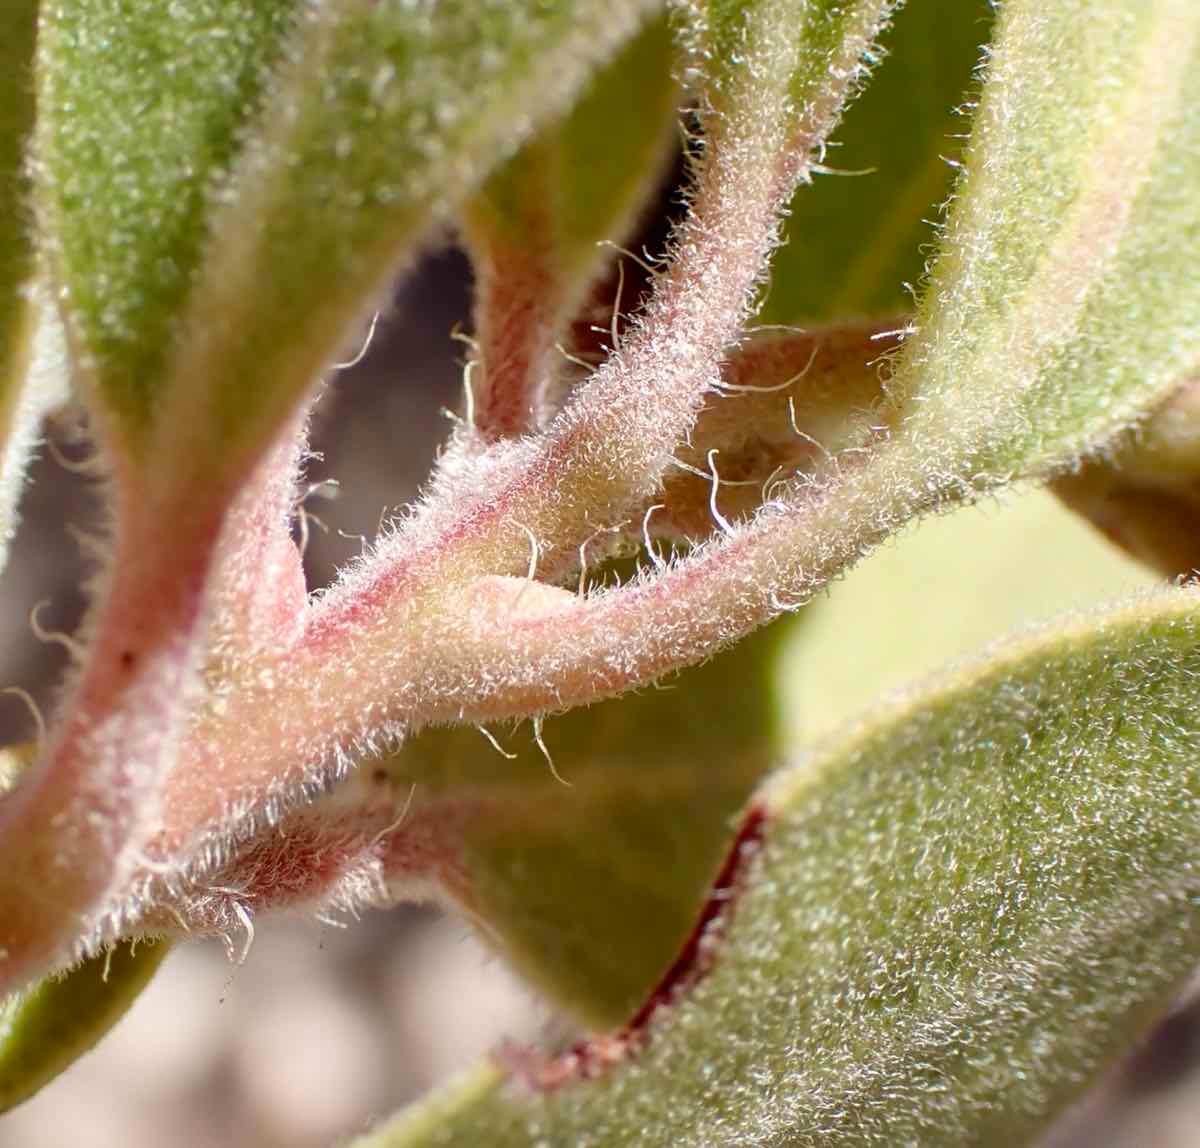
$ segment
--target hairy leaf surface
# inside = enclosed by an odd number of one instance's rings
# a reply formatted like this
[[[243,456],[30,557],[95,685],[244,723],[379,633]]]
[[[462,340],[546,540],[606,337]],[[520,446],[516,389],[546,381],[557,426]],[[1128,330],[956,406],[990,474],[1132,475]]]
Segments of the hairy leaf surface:
[[[81,375],[91,386],[127,451],[140,451],[159,414],[180,310],[202,262],[214,196],[237,155],[247,119],[253,114],[298,5],[296,0],[204,0],[166,7],[157,0],[51,0],[41,6],[38,198],[46,221],[53,272],[66,293],[67,309]]]
[[[1189,0],[1067,0],[1053,5],[1019,2],[1005,4],[961,184],[915,337],[894,384],[899,403],[911,392],[908,431],[944,457],[950,442],[961,454],[960,475],[1005,477],[1012,471],[1059,467],[1128,425],[1200,363],[1200,195],[1200,8]],[[1062,54],[1072,44],[1069,66]]]
[[[227,440],[276,423],[282,412],[324,370],[364,311],[378,301],[434,223],[446,218],[499,160],[544,120],[558,113],[593,69],[637,29],[650,0],[584,1],[550,5],[533,0],[479,4],[469,0],[433,5],[342,0],[320,6],[306,18],[232,185],[231,201],[214,218],[214,235],[203,278],[185,318],[187,336],[174,368],[182,389],[207,392],[211,415]]]
[[[158,3],[90,0],[47,8],[42,64],[41,186],[57,273],[68,292],[80,360],[128,453],[144,454],[152,431],[160,467],[210,471],[216,448],[230,469],[245,465],[328,364],[353,325],[437,216],[444,215],[541,116],[553,114],[595,62],[635,28],[641,4],[536,4],[368,5],[349,0],[308,8],[289,0],[266,3],[197,3],[166,14]]]
[[[887,0],[815,0],[799,3],[795,0],[687,0],[681,7],[685,34],[692,51],[692,78],[705,77],[703,96],[707,105],[720,114],[732,103],[753,99],[753,92],[782,78],[790,98],[790,119],[801,148],[822,142],[838,117],[847,96],[844,81],[863,77],[858,56],[847,57],[848,46],[869,54],[873,38],[885,24],[895,5]]]
[[[431,1145],[561,1146],[882,1145],[996,1145],[1026,1142],[1157,1018],[1192,970],[1200,926],[1200,880],[1193,860],[1200,831],[1200,720],[1200,593],[1164,591],[1104,615],[1079,617],[1017,639],[854,722],[767,785],[756,802],[764,818],[761,846],[743,855],[738,890],[705,940],[710,968],[641,1026],[532,1073],[540,1087],[491,1069],[434,1103],[437,1120],[419,1111],[363,1142],[373,1148]]]

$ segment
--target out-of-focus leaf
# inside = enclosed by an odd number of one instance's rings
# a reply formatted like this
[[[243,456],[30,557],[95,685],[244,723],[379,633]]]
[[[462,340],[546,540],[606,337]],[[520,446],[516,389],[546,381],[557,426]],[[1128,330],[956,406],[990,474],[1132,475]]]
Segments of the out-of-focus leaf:
[[[1200,569],[1200,381],[1191,377],[1134,430],[1053,483],[1053,488],[1066,505],[1082,514],[1103,534],[1138,558],[1172,578]]]
[[[522,973],[573,1015],[595,1026],[613,1026],[632,1014],[670,963],[695,920],[733,831],[738,811],[765,770],[777,759],[779,717],[776,664],[787,625],[772,627],[704,666],[686,671],[665,686],[546,719],[543,734],[553,768],[527,731],[495,734],[513,759],[501,758],[477,729],[426,730],[387,764],[401,795],[410,781],[418,786],[410,818],[438,820],[440,808],[471,811],[451,821],[449,850],[457,857],[454,894]]]
[[[623,241],[661,178],[664,163],[677,139],[676,110],[683,100],[673,76],[674,52],[667,20],[655,19],[601,70],[569,115],[543,130],[491,176],[465,209],[463,220],[476,278],[476,319],[481,371],[473,377],[475,425],[488,434],[523,431],[550,397],[546,392],[564,359],[554,346],[584,301],[596,274],[613,256],[601,243]],[[622,300],[627,309],[635,300]]]
[[[889,691],[907,685],[954,658],[964,657],[1019,625],[1147,587],[1159,579],[1116,549],[1043,490],[1008,495],[1003,501],[931,518],[875,553],[804,608],[805,623],[786,644],[780,687],[786,700],[787,744],[795,748],[831,731]]]
[[[1200,930],[1200,881],[1194,861],[1199,804],[1200,593],[1173,589],[1104,615],[1079,617],[1020,638],[851,724],[761,791],[762,840],[743,856],[735,893],[705,941],[709,969],[641,1027],[534,1072],[540,1088],[493,1071],[439,1100],[436,1122],[419,1111],[362,1142],[361,1148],[469,1145],[595,1148],[818,1144],[1014,1145],[1027,1142],[1157,1018],[1193,969]]]
[[[120,942],[111,952],[89,960],[64,974],[45,980],[28,990],[0,1000],[0,1113],[27,1099],[94,1046],[125,1013],[149,981],[170,947],[165,941]]]
[[[662,176],[663,136],[673,143],[677,140],[677,115],[682,96],[673,76],[676,62],[670,30],[665,20],[656,19],[601,73],[556,135],[558,187],[557,230],[567,268],[576,275],[605,255],[596,251],[597,240],[618,240],[627,232],[644,200]]]
[[[31,377],[38,354],[37,340],[39,309],[33,286],[35,258],[25,152],[34,119],[33,58],[38,6],[35,0],[12,0],[0,8],[0,567],[16,527],[16,508],[39,419],[54,396],[56,380]]]
[[[9,0],[0,11],[0,386],[6,407],[22,373],[19,364],[24,357],[22,330],[27,323],[24,293],[33,273],[33,257],[24,164],[25,143],[34,121],[32,63],[38,7],[36,0]]]
[[[954,483],[1061,466],[1124,429],[1200,363],[1200,195],[1200,7],[1190,0],[1069,0],[1051,5],[1022,0],[1004,5],[962,179],[917,328],[892,386],[911,442],[928,447],[930,464]]]
[[[898,14],[880,46],[888,53],[857,101],[849,108],[825,157],[832,174],[820,174],[796,191],[789,210],[783,246],[774,254],[769,290],[758,319],[763,323],[786,324],[861,315],[888,315],[909,309],[912,301],[904,285],[915,286],[924,274],[927,246],[934,238],[930,223],[951,189],[953,171],[949,163],[962,150],[956,135],[965,131],[967,121],[953,113],[967,95],[973,69],[989,36],[992,5],[984,0],[913,0]]]

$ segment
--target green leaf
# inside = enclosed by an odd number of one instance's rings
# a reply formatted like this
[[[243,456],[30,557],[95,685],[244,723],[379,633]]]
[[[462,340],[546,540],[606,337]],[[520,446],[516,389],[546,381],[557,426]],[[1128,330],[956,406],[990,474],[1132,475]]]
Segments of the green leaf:
[[[783,246],[774,254],[770,285],[758,320],[768,324],[786,324],[859,315],[889,315],[910,309],[912,301],[904,285],[914,286],[923,278],[927,246],[934,238],[930,222],[950,193],[953,171],[949,163],[962,149],[956,137],[968,122],[953,113],[966,97],[981,47],[988,39],[993,6],[985,0],[910,0],[881,39],[886,56],[859,99],[847,110],[825,159],[832,172],[798,188],[790,204]]]
[[[805,624],[788,644],[781,676],[790,747],[827,734],[890,690],[905,687],[949,660],[964,657],[1017,626],[1091,603],[1125,595],[1158,582],[1156,576],[1121,553],[1042,489],[1006,496],[1003,501],[927,519],[865,560],[804,609]]]
[[[39,303],[33,285],[36,264],[25,149],[34,123],[34,85],[32,69],[38,7],[34,0],[12,0],[0,9],[0,563],[2,567],[16,524],[16,508],[40,418],[49,403],[58,397],[54,379],[37,378]]]
[[[1068,0],[1052,5],[1018,0],[1005,4],[958,196],[914,338],[892,384],[912,442],[929,444],[943,460],[954,453],[957,474],[998,476],[1062,466],[1128,425],[1200,363],[1200,195],[1200,7],[1191,0]]]
[[[173,384],[185,393],[203,394],[219,440],[232,446],[261,437],[320,375],[366,310],[380,298],[434,224],[447,218],[500,160],[572,98],[594,67],[636,31],[649,0],[582,0],[550,5],[537,0],[487,5],[461,0],[435,5],[337,0],[321,5],[305,21],[221,211],[213,219],[213,243],[184,321],[187,333],[174,366]]]
[[[214,456],[233,474],[248,463],[336,354],[348,331],[433,223],[453,208],[503,154],[570,96],[591,67],[635,28],[644,0],[547,6],[532,0],[484,8],[464,0],[434,7],[344,0],[309,8],[290,0],[207,0],[168,11],[156,0],[86,0],[46,5],[42,34],[38,185],[56,280],[65,288],[77,362],[125,454],[178,474],[177,483],[211,482]]]
[[[236,158],[247,120],[252,116],[297,6],[297,0],[202,0],[167,7],[158,0],[50,0],[42,5],[39,57],[38,198],[48,224],[47,238],[53,274],[68,294],[66,310],[78,355],[75,365],[109,416],[127,451],[140,453],[162,407],[164,382],[182,308],[203,259],[215,192]]]
[[[1133,1046],[1193,971],[1200,932],[1200,884],[1194,864],[1200,796],[1200,725],[1195,698],[1200,675],[1200,593],[1170,589],[1104,615],[1079,617],[999,646],[992,656],[897,698],[846,727],[761,791],[762,843],[742,858],[738,891],[707,939],[709,968],[643,1025],[533,1073],[539,1088],[490,1070],[434,1102],[436,1119],[418,1111],[360,1143],[360,1148],[468,1145],[675,1148],[767,1144],[983,1146],[1027,1143],[1107,1065]]]
[[[62,975],[45,980],[33,988],[0,1001],[0,1112],[6,1111],[30,1097],[95,1045],[124,1014],[152,977],[170,947],[163,941],[121,942],[109,953],[93,958]]]
[[[24,293],[33,273],[33,254],[24,161],[25,144],[34,119],[33,81],[31,71],[37,16],[37,0],[8,0],[0,11],[0,389],[7,408],[23,371],[17,365],[26,353],[21,349],[29,335],[21,332],[28,322]]]
[[[541,735],[554,763],[552,768],[528,731],[495,735],[513,759],[501,758],[478,730],[463,727],[426,731],[407,744],[387,765],[400,790],[417,783],[414,819],[443,808],[471,813],[454,817],[455,896],[517,969],[572,1015],[594,1026],[611,1026],[630,1016],[671,962],[695,920],[734,829],[737,812],[778,752],[777,660],[782,641],[793,625],[771,627],[704,666],[685,671],[663,688],[605,701],[546,720]]]

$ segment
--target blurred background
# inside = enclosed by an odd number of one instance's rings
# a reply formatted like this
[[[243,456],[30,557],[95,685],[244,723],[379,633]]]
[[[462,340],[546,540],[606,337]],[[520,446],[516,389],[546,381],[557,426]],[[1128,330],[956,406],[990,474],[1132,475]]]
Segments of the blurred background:
[[[186,944],[175,951],[127,1017],[99,1047],[27,1104],[0,1119],[0,1148],[317,1148],[344,1142],[506,1039],[535,1040],[552,1019],[458,921],[428,909],[398,908],[341,929],[306,920],[263,922],[246,963],[233,967],[219,942]],[[975,648],[1022,621],[1093,602],[1154,581],[1154,576],[1126,559],[1044,493],[1026,492],[931,522],[893,542],[814,603],[786,661],[790,739],[809,740],[886,689]],[[398,295],[361,364],[338,375],[318,409],[310,483],[337,480],[309,500],[314,522],[306,555],[312,585],[320,586],[376,532],[382,514],[412,498],[449,426],[444,411],[458,406],[461,349],[450,332],[469,317],[469,271],[462,257],[451,249],[429,258]],[[71,530],[95,528],[96,505],[85,481],[68,464],[81,453],[78,427],[69,413],[54,422],[24,503],[24,519],[0,598],[0,685],[20,686],[48,707],[65,657],[59,644],[34,640],[28,617],[35,606],[45,630],[71,632],[81,611],[79,550]],[[1183,1007],[1127,1065],[1093,1094],[1046,1142],[1054,1148],[1200,1148],[1200,1041],[1196,1010]],[[8,742],[34,736],[33,718],[17,696],[0,694],[0,731]]]

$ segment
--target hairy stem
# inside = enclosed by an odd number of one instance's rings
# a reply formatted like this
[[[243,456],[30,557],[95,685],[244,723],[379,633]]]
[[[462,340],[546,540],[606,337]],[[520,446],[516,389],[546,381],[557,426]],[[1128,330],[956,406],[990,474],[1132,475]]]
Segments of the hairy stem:
[[[531,689],[524,683],[480,693],[473,658],[490,656],[489,621],[569,608],[571,627],[586,629],[595,606],[542,584],[512,586],[503,576],[522,571],[551,579],[577,560],[577,548],[600,528],[621,523],[654,493],[673,454],[720,377],[723,354],[741,330],[760,274],[775,241],[778,216],[856,81],[862,57],[889,6],[882,0],[856,4],[818,86],[798,108],[792,82],[799,44],[788,5],[766,5],[747,32],[747,59],[769,44],[757,66],[733,71],[710,95],[701,172],[690,217],[679,233],[674,260],[625,346],[578,389],[541,437],[498,445],[458,473],[445,467],[431,502],[314,606],[303,638],[192,730],[185,772],[206,778],[207,785],[172,794],[159,847],[167,854],[200,847],[216,833],[250,835],[344,773],[349,758],[388,744],[416,724],[463,718],[470,710],[515,712]],[[535,659],[542,697],[534,711],[581,699],[583,683],[544,677],[545,660]],[[620,681],[593,674],[598,693],[616,692],[672,668],[652,656]],[[720,640],[730,640],[770,615],[769,607],[733,612]],[[711,650],[711,639],[707,650],[683,643],[673,665],[683,665]],[[477,601],[472,584],[499,593],[499,600]],[[475,611],[484,629],[471,633]]]
[[[63,955],[95,908],[123,886],[142,863],[141,849],[158,826],[165,783],[174,764],[194,672],[201,649],[203,592],[220,523],[211,513],[189,519],[186,508],[178,508],[179,533],[173,540],[173,561],[163,563],[160,531],[164,508],[126,498],[119,509],[110,585],[98,614],[86,662],[40,760],[0,805],[0,992],[17,987],[47,962]]]

